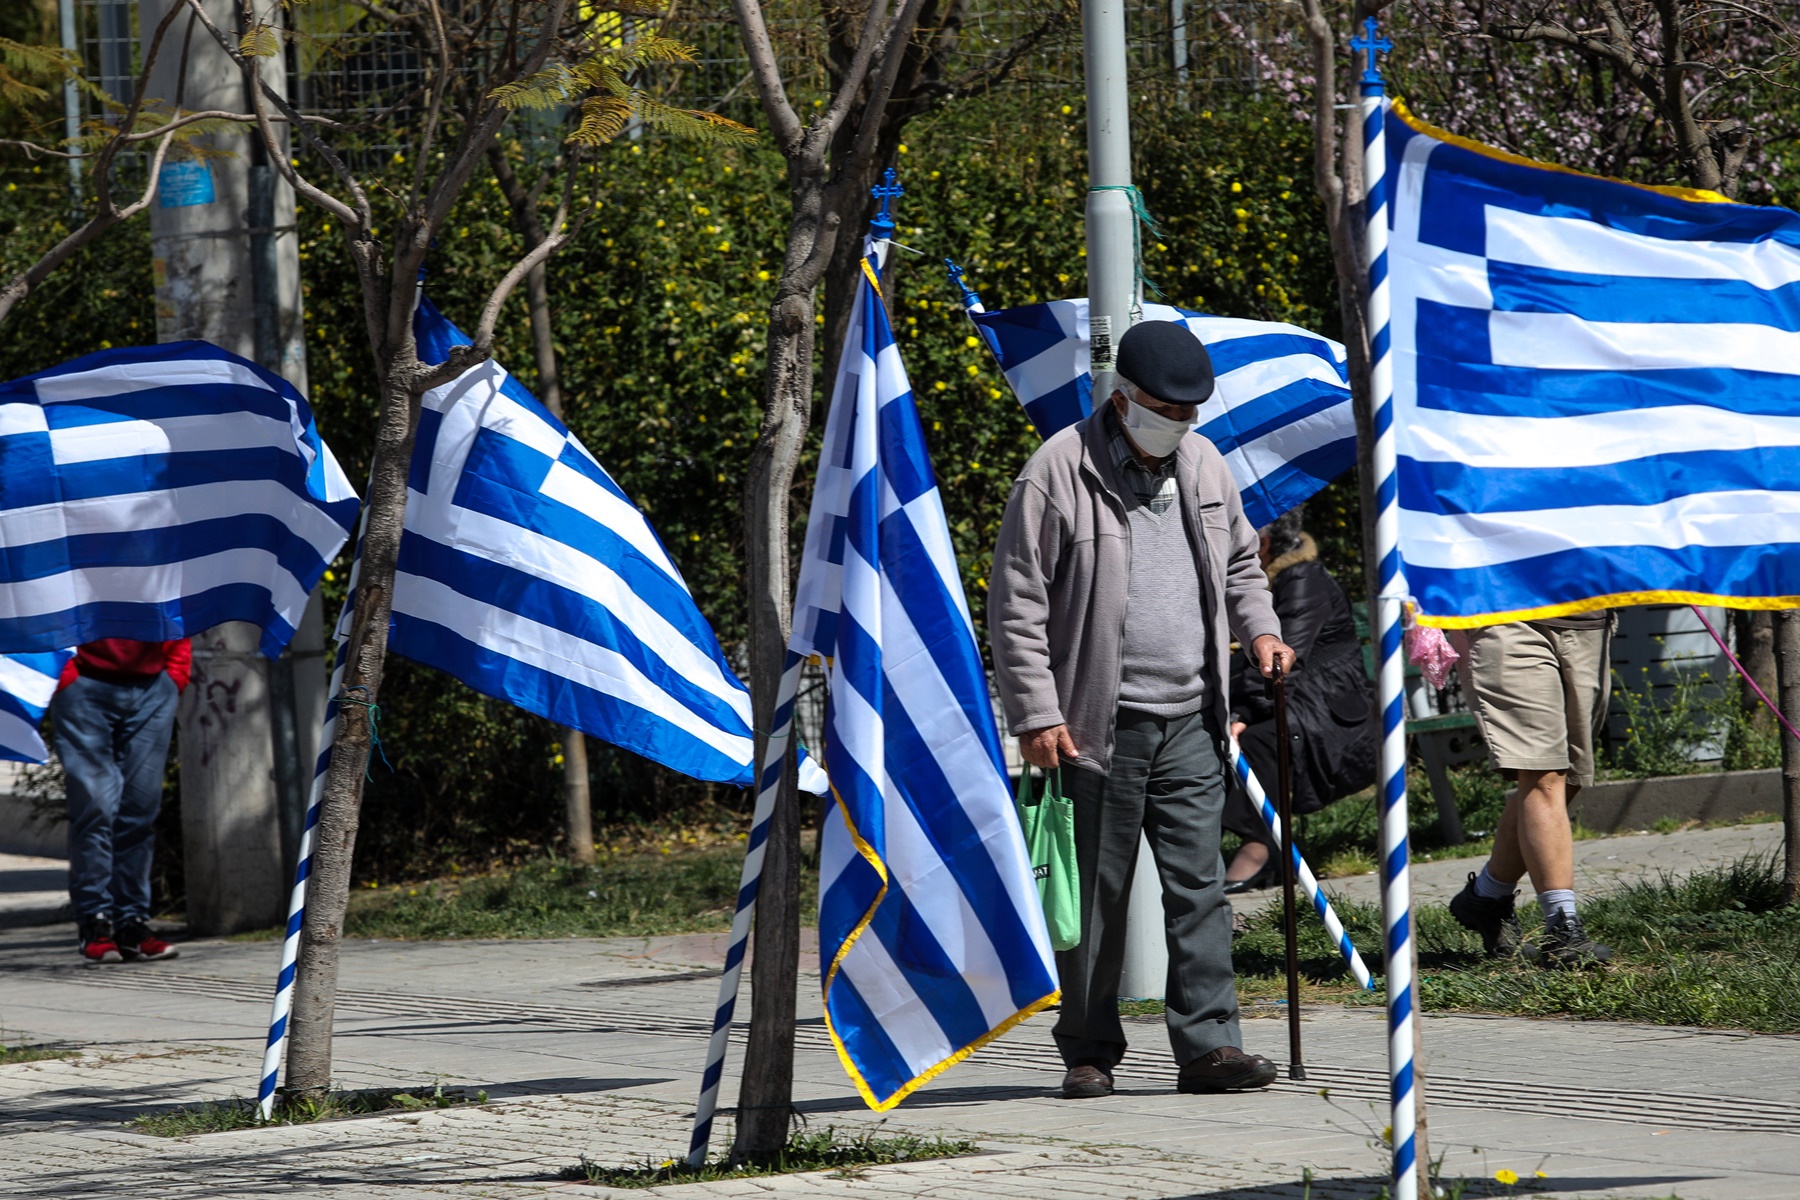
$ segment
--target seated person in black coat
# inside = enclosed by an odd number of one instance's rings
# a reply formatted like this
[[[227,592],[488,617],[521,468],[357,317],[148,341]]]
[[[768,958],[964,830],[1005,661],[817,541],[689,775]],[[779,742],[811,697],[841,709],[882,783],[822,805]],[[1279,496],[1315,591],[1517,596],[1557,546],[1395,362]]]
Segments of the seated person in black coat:
[[[1261,530],[1261,553],[1284,638],[1299,657],[1287,684],[1294,815],[1306,814],[1370,785],[1375,780],[1377,743],[1372,686],[1368,679],[1352,612],[1344,592],[1320,563],[1314,539],[1302,531],[1302,509],[1296,508]],[[1233,731],[1251,768],[1272,802],[1276,801],[1277,767],[1273,692],[1253,662],[1241,653],[1234,665],[1232,684]],[[1226,873],[1228,894],[1252,890],[1279,878],[1265,823],[1234,780],[1222,824],[1245,840]]]

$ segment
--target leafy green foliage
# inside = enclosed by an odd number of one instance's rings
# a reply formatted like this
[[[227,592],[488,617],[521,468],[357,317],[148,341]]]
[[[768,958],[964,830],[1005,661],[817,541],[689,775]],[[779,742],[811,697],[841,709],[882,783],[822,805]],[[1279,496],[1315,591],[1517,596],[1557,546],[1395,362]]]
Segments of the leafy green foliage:
[[[115,229],[107,237],[78,251],[72,260],[37,287],[29,299],[9,316],[0,339],[0,378],[12,378],[46,369],[78,355],[115,346],[151,343],[156,339],[148,222],[137,221]],[[28,165],[0,160],[0,278],[8,278],[33,264],[42,251],[72,232],[68,175],[62,163]]]
[[[1608,774],[1628,778],[1691,774],[1714,768],[1702,755],[1722,747],[1723,770],[1765,769],[1780,766],[1780,738],[1772,721],[1758,721],[1738,700],[1733,679],[1722,685],[1707,672],[1677,672],[1672,685],[1660,696],[1652,688],[1646,667],[1637,687],[1614,671],[1614,693],[1628,717],[1624,741],[1616,746]]]
[[[683,1159],[649,1160],[633,1166],[609,1167],[582,1155],[578,1164],[563,1169],[557,1176],[561,1179],[618,1188],[647,1188],[673,1183],[694,1183],[822,1170],[850,1173],[868,1166],[944,1158],[979,1152],[979,1144],[966,1140],[903,1134],[883,1138],[874,1130],[845,1138],[829,1125],[820,1131],[797,1131],[773,1157],[734,1164],[719,1155],[697,1170],[688,1167]]]

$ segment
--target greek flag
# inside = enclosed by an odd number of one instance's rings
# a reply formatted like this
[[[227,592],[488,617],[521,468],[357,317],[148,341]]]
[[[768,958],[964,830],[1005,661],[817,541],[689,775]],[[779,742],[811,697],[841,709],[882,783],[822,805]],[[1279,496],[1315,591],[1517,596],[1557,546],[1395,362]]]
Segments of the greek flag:
[[[1399,542],[1406,578],[1428,623],[1463,627],[1626,604],[1670,601],[1748,607],[1800,606],[1800,216],[1786,209],[1735,204],[1711,193],[1630,185],[1521,159],[1419,124],[1397,105],[1388,118]]]
[[[1293,325],[1214,316],[1166,305],[1144,305],[1144,320],[1181,321],[1205,343],[1214,364],[1217,390],[1199,412],[1195,429],[1217,447],[1233,471],[1249,520],[1263,526],[1312,496],[1356,464],[1355,425],[1343,345]],[[1087,299],[1075,299],[970,314],[997,358],[1005,376],[1042,438],[1091,414],[1090,350]]]
[[[866,265],[828,418],[799,582],[791,651],[829,662],[825,757],[834,797],[821,837],[819,932],[826,1022],[845,1068],[867,1104],[888,1109],[922,1084],[1058,998],[1056,973],[1037,893],[1014,811],[987,685],[919,418],[871,266]]]
[[[669,555],[644,516],[580,442],[496,362],[489,360],[424,395],[395,586],[389,646],[397,653],[451,674],[471,687],[700,779],[749,786],[753,781],[750,701]],[[426,299],[414,323],[422,360],[439,361],[470,340]]]
[[[228,620],[251,621],[263,629],[262,650],[273,658],[289,642],[314,585],[350,534],[358,498],[318,433],[306,401],[283,379],[206,342],[191,341],[104,351],[0,386],[0,652],[52,652],[110,636],[157,642],[195,634]]]
[[[48,754],[40,732],[42,720],[57,689],[62,669],[73,655],[71,649],[55,652],[0,655],[0,760],[39,763],[46,761]]]

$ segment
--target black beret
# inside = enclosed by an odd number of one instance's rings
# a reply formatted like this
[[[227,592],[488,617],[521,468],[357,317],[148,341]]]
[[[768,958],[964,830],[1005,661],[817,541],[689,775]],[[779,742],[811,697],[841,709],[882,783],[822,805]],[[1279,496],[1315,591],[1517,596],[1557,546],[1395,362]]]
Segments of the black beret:
[[[1171,404],[1201,404],[1213,394],[1214,373],[1209,354],[1199,338],[1184,325],[1171,321],[1145,320],[1129,329],[1120,340],[1116,360],[1116,372],[1156,399]]]

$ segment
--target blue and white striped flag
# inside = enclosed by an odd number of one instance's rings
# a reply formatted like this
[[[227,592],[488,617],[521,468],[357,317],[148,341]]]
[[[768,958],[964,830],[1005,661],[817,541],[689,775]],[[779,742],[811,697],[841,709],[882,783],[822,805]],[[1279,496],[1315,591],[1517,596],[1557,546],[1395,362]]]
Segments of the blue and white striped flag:
[[[642,513],[573,435],[500,366],[490,359],[424,396],[395,587],[389,647],[399,654],[445,671],[474,688],[700,779],[749,786],[753,781],[751,703],[675,565]],[[414,323],[423,361],[442,361],[468,338],[426,299]]]
[[[872,271],[867,269],[855,305],[827,424],[799,581],[791,651],[829,662],[825,755],[834,795],[821,839],[819,933],[826,1021],[847,1072],[870,1107],[886,1109],[1005,1030],[1057,1000],[1057,977],[1038,895],[1014,811],[988,688],[917,411]]]
[[[1355,465],[1355,425],[1343,345],[1293,325],[1214,316],[1161,304],[1144,305],[1145,320],[1181,321],[1205,343],[1215,367],[1216,391],[1198,413],[1195,429],[1217,447],[1234,473],[1248,518],[1259,527],[1306,500]],[[1090,415],[1092,382],[1087,299],[1075,299],[969,314],[994,351],[1005,376],[1042,438]]]
[[[1800,606],[1800,215],[1784,209],[1730,203],[1710,193],[1636,186],[1534,163],[1434,130],[1395,108],[1386,122],[1392,218],[1391,264],[1401,559],[1423,621],[1453,627],[1562,614],[1612,605],[1671,601],[1744,607]]]
[[[56,692],[63,667],[73,655],[72,649],[53,652],[0,655],[0,760],[39,763],[46,761],[48,754],[40,730],[42,720]]]
[[[195,634],[228,620],[249,621],[263,628],[262,650],[275,657],[290,640],[313,587],[350,534],[358,505],[356,494],[318,433],[306,400],[285,380],[209,343],[193,341],[98,352],[44,372],[0,385],[0,652],[52,652],[107,637],[161,642]]]

